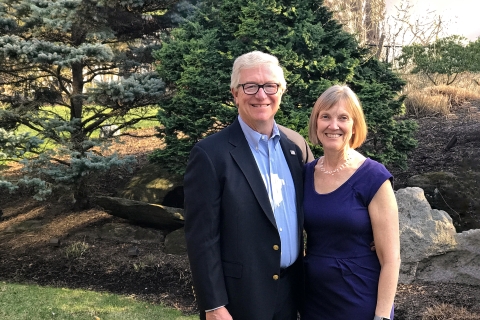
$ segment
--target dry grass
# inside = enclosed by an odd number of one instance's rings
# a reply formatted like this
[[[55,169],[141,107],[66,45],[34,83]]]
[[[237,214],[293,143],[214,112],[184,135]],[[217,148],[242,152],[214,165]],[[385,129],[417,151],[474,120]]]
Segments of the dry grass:
[[[431,307],[427,307],[427,309],[422,316],[422,320],[480,320],[480,315],[471,313],[466,309],[462,307],[458,307],[448,304],[443,303]]]
[[[455,86],[450,86],[443,85],[439,86],[430,87],[425,89],[426,93],[432,95],[441,95],[447,97],[450,104],[453,108],[463,105],[466,101],[480,100],[480,92],[472,91],[464,88],[460,88]]]
[[[440,94],[434,95],[429,94],[424,91],[416,91],[408,94],[404,102],[405,104],[407,114],[414,117],[419,118],[428,116],[445,115],[449,114],[451,110],[451,105],[450,105],[448,97]]]
[[[452,113],[455,109],[470,101],[480,100],[480,86],[479,84],[480,74],[464,73],[458,77],[457,81],[452,85],[442,85],[432,86],[432,83],[426,76],[418,74],[414,75],[402,75],[402,78],[408,82],[402,93],[406,95],[405,105],[407,114],[418,118],[429,116],[445,116]]]

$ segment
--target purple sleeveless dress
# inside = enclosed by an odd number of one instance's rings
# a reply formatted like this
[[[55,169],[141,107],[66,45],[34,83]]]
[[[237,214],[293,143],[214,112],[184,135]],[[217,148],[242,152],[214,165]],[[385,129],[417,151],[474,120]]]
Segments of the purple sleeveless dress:
[[[377,294],[380,266],[376,253],[371,251],[370,244],[373,240],[373,233],[368,212],[368,205],[382,184],[388,179],[393,180],[392,176],[382,164],[367,158],[352,176],[339,188],[328,194],[318,194],[314,187],[314,168],[318,159],[305,166],[304,206],[305,220],[305,228],[307,235],[307,245],[305,261],[306,279],[306,296],[302,320],[338,320],[342,319],[373,320],[376,306]],[[393,306],[390,318],[393,319]]]

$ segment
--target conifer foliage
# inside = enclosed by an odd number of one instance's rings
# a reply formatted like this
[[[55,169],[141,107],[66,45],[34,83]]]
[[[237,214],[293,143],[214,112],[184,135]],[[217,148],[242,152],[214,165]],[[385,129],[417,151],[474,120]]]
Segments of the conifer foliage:
[[[107,139],[149,117],[146,108],[160,101],[164,93],[164,85],[157,73],[151,70],[152,50],[159,48],[159,36],[162,31],[172,26],[170,16],[164,12],[179,0],[3,0],[0,4],[0,159],[23,160],[27,175],[18,182],[37,187],[36,198],[44,198],[55,187],[72,192],[78,208],[88,205],[88,182],[93,173],[106,171],[116,166],[128,164],[132,159],[120,159],[116,154],[104,156],[101,148]],[[93,134],[106,125],[112,126],[104,138],[98,138]],[[17,183],[4,181],[0,184],[11,189],[17,188]],[[29,134],[13,134],[18,128],[29,128]],[[27,159],[23,159],[28,152],[38,155]]]
[[[256,50],[270,53],[278,57],[284,69],[287,82],[287,90],[282,99],[281,109],[276,117],[277,121],[307,136],[307,123],[313,104],[321,93],[334,83],[347,83],[360,96],[367,114],[370,134],[364,148],[366,154],[385,163],[404,165],[406,158],[406,153],[416,145],[412,137],[413,124],[393,119],[402,113],[402,100],[395,98],[403,83],[386,65],[372,58],[367,49],[360,48],[353,36],[343,31],[330,12],[323,6],[321,1],[301,0],[231,0],[219,1],[205,0],[194,17],[175,30],[170,40],[153,54],[157,60],[157,69],[170,93],[169,98],[162,102],[158,117],[162,126],[159,132],[166,142],[166,149],[153,152],[150,158],[179,173],[183,172],[191,147],[202,138],[223,128],[234,120],[237,113],[229,89],[231,68],[236,57],[249,51]],[[322,150],[316,149],[317,156]]]

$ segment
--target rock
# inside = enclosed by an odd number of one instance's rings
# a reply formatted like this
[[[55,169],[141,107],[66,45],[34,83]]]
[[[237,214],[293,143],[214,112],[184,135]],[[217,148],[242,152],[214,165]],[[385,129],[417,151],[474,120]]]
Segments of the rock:
[[[156,204],[151,204],[139,201],[135,201],[122,198],[101,196],[94,198],[95,203],[103,208],[112,215],[123,218],[136,223],[163,230],[175,230],[184,226],[183,209],[168,207]]]
[[[118,125],[104,125],[100,127],[100,138],[110,137],[115,136],[119,136],[121,133],[119,129]]]
[[[397,190],[395,194],[399,210],[400,233],[401,243],[401,255],[402,263],[400,277],[400,283],[411,283],[416,277],[419,262],[445,253],[454,250],[458,247],[457,235],[450,216],[445,212],[431,208],[425,197],[422,189],[415,187]]]
[[[157,164],[149,164],[145,166],[134,176],[123,190],[119,192],[119,197],[155,204],[161,204],[167,194],[172,191],[176,193],[180,191],[178,189],[174,191],[174,189],[180,186],[183,186],[183,177],[181,176],[170,173]],[[168,206],[183,208],[183,200],[179,206],[170,205]]]
[[[128,249],[128,256],[133,257],[137,257],[139,255],[139,251],[138,247],[134,246],[136,247],[132,247]]]
[[[120,241],[124,243],[139,244],[137,243],[143,242],[157,244],[162,244],[164,241],[164,236],[162,231],[157,229],[149,228],[145,228],[128,223],[110,222],[112,223],[107,223],[97,228],[96,229],[96,236],[103,239],[107,239],[116,241]]]
[[[457,235],[458,244],[457,249],[438,256],[434,256],[419,263],[417,268],[416,279],[419,280],[433,282],[441,282],[456,283],[480,286],[480,229],[462,232]]]
[[[49,240],[49,245],[53,246],[54,247],[59,247],[60,245],[60,239],[56,238],[53,238]]]
[[[184,228],[183,228],[176,230],[168,234],[165,239],[165,253],[179,255],[186,254],[187,251],[186,246],[186,242]]]

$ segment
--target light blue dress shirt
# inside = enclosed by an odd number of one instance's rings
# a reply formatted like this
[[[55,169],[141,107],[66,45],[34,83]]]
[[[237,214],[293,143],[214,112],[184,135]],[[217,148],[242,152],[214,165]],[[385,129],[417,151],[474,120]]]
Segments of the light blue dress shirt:
[[[275,122],[271,138],[252,129],[238,116],[239,122],[253,154],[267,191],[281,241],[281,256],[280,267],[285,268],[294,263],[298,257],[299,253],[299,244],[295,189],[293,179],[280,144],[280,132]]]

